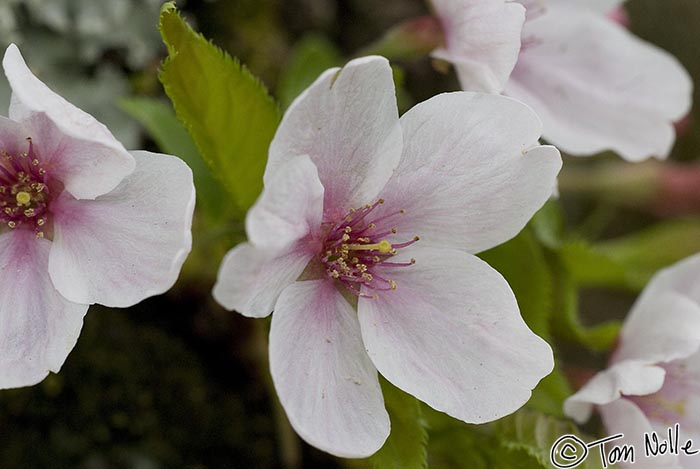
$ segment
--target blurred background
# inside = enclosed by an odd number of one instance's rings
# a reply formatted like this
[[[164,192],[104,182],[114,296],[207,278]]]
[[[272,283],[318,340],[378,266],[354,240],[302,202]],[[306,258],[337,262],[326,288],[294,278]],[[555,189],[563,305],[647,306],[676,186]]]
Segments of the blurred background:
[[[204,220],[199,206],[194,229],[195,246],[176,286],[169,293],[124,310],[91,307],[77,345],[58,375],[52,375],[35,387],[0,392],[0,468],[244,468],[364,466],[333,458],[300,442],[288,429],[268,382],[265,323],[222,310],[209,296],[219,263],[226,250],[244,238],[241,220],[227,219],[224,200],[216,223]],[[0,38],[3,46],[17,42],[29,66],[51,88],[107,125],[126,147],[166,151],[162,136],[154,135],[137,106],[146,99],[168,105],[157,76],[160,62],[167,55],[157,29],[160,0],[0,0]],[[421,0],[179,0],[177,4],[192,26],[247,65],[285,108],[302,87],[298,71],[328,68],[362,52],[394,24],[429,12]],[[628,164],[613,155],[574,160],[568,157],[561,184],[562,224],[571,236],[602,244],[673,221],[667,245],[648,248],[691,253],[700,248],[700,132],[698,92],[692,114],[678,125],[679,137],[669,164]],[[700,3],[696,0],[629,0],[630,30],[675,54],[700,84]],[[460,89],[451,70],[437,71],[430,57],[398,60],[396,71],[401,111],[440,92]],[[583,320],[589,325],[624,316],[635,297],[635,288],[599,288],[600,282],[586,282],[577,299]],[[7,109],[10,88],[0,79],[0,108]],[[605,356],[576,357],[597,367]],[[194,152],[191,141],[182,140],[183,152]],[[446,461],[434,460],[435,467],[454,465]],[[564,349],[564,361],[578,352]]]

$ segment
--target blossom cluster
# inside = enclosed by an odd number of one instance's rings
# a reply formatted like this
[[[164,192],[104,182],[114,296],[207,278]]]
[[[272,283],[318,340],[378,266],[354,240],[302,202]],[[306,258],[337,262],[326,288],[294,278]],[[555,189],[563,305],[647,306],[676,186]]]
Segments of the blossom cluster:
[[[440,44],[431,57],[452,64],[462,91],[437,94],[399,116],[392,67],[387,59],[373,54],[323,72],[287,109],[269,148],[263,191],[244,219],[247,241],[232,247],[221,263],[212,295],[221,306],[251,318],[270,317],[269,364],[274,387],[291,425],[306,442],[338,457],[365,457],[378,452],[392,430],[379,377],[430,406],[464,422],[482,424],[516,412],[530,399],[534,388],[555,368],[552,347],[526,325],[513,291],[503,276],[477,255],[515,237],[556,192],[562,154],[584,157],[610,150],[629,162],[668,157],[675,140],[674,124],[690,111],[693,80],[673,56],[627,31],[620,0],[430,0]],[[30,71],[16,46],[9,45],[2,63],[13,93],[8,118],[0,116],[0,389],[31,385],[59,370],[77,341],[89,304],[126,308],[172,287],[190,250],[195,191],[191,170],[177,157],[144,151],[127,151],[106,127],[53,92]],[[700,257],[694,256],[656,275],[636,303],[622,329],[611,363],[565,402],[564,412],[581,424],[597,409],[610,432],[641,433],[677,423],[700,437],[700,283]],[[670,456],[669,467],[693,467]]]

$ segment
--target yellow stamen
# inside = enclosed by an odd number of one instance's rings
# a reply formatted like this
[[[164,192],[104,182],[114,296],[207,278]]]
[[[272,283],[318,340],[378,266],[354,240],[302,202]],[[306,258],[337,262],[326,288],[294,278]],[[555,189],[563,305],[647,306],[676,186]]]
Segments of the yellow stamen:
[[[27,205],[29,204],[31,200],[31,196],[28,192],[21,191],[16,194],[16,200],[18,205]]]
[[[348,244],[346,245],[349,250],[360,251],[370,251],[374,250],[378,251],[382,253],[388,253],[393,250],[391,243],[385,240],[383,240],[378,243],[370,244]]]

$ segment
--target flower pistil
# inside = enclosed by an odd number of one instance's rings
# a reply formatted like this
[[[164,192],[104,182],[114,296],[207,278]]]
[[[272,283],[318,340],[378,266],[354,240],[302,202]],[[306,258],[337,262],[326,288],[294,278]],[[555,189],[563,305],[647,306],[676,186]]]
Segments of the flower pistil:
[[[391,218],[406,213],[401,210],[368,220],[368,215],[385,202],[382,198],[373,203],[357,209],[351,209],[340,221],[327,223],[330,227],[321,252],[321,260],[329,277],[338,281],[356,296],[377,299],[378,293],[368,294],[361,291],[361,287],[364,286],[376,292],[380,291],[397,290],[397,284],[394,280],[386,278],[378,273],[377,267],[407,267],[415,264],[415,259],[405,262],[391,262],[390,260],[397,254],[399,249],[407,247],[421,239],[418,235],[409,241],[392,244],[387,238],[397,234],[397,227],[387,227],[387,223]]]
[[[28,227],[34,230],[37,238],[43,238],[50,197],[46,171],[41,165],[35,154],[31,137],[26,137],[29,147],[27,152],[22,152],[18,155],[11,154],[4,149],[0,150],[0,223],[5,224],[11,229],[22,227]]]

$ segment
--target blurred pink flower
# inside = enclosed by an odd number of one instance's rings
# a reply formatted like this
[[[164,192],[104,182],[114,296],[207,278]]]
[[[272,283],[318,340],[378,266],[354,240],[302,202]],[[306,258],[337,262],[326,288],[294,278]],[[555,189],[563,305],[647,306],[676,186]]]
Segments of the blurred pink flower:
[[[9,45],[3,60],[3,66],[12,88],[12,99],[8,118],[0,117],[0,322],[0,388],[19,387],[38,383],[51,371],[57,372],[76,343],[88,305],[95,303],[111,306],[130,306],[149,296],[166,291],[174,283],[191,244],[190,228],[194,202],[194,190],[190,169],[176,157],[146,152],[127,152],[103,125],[53,92],[30,72],[15,45]]]
[[[564,406],[565,413],[580,423],[587,421],[596,406],[609,434],[624,433],[628,444],[634,444],[638,452],[642,454],[644,432],[656,431],[660,438],[667,438],[668,428],[680,424],[681,447],[687,439],[694,439],[694,451],[700,448],[700,255],[694,255],[656,274],[633,307],[622,329],[618,346],[611,359],[609,368],[597,374],[575,394],[567,399]],[[639,461],[630,467],[672,467],[697,468],[696,458],[668,456]]]
[[[503,277],[473,254],[497,245],[513,237],[550,196],[562,161],[556,148],[537,145],[541,129],[538,118],[525,106],[509,98],[460,92],[436,96],[398,117],[391,67],[383,57],[368,57],[351,61],[342,69],[329,69],[291,105],[271,143],[263,193],[247,217],[248,242],[231,249],[222,263],[213,293],[218,302],[249,317],[264,317],[274,310],[270,334],[270,363],[273,382],[293,427],[308,443],[341,457],[364,457],[377,451],[388,437],[390,427],[377,376],[377,370],[393,384],[439,410],[470,423],[488,422],[515,411],[528,400],[533,386],[553,368],[552,349],[523,322],[512,292]]]
[[[687,114],[692,102],[692,82],[687,72],[673,56],[633,35],[608,15],[623,3],[619,0],[521,0],[514,2],[487,0],[432,0],[435,11],[442,23],[446,38],[446,49],[438,49],[434,55],[454,63],[463,89],[507,94],[531,106],[543,121],[545,138],[569,154],[583,156],[611,149],[629,161],[638,161],[652,157],[665,158],[671,150],[675,137],[673,123]],[[526,7],[521,46],[515,38],[518,21],[517,2]],[[514,47],[520,47],[520,53],[514,56]]]

